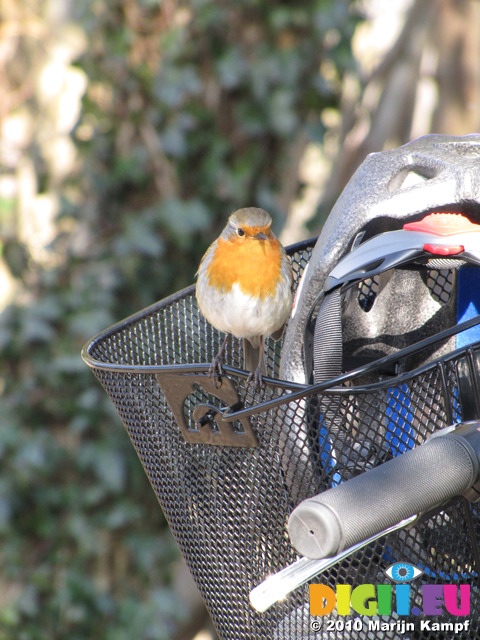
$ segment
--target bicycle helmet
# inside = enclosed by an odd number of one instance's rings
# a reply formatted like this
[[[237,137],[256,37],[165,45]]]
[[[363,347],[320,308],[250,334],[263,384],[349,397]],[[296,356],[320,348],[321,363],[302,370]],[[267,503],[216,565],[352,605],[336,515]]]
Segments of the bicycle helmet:
[[[465,215],[472,223],[480,223],[480,134],[474,134],[462,137],[429,135],[392,150],[369,155],[347,185],[334,207],[318,239],[306,271],[299,286],[291,319],[286,332],[279,375],[284,379],[302,383],[313,383],[313,361],[311,347],[313,340],[314,326],[311,321],[328,277],[342,258],[361,240],[362,243],[385,231],[401,230],[405,224],[419,221],[432,213],[452,212]],[[447,305],[426,287],[422,278],[403,276],[378,298],[374,305],[375,291],[366,292],[368,300],[360,298],[356,309],[350,309],[345,329],[344,342],[359,339],[377,343],[374,354],[365,347],[357,352],[383,356],[457,322],[457,311],[453,299]],[[442,271],[438,253],[432,255],[438,263],[431,262],[432,268]],[[378,337],[389,335],[390,339],[379,346]],[[373,287],[383,286],[381,278]]]

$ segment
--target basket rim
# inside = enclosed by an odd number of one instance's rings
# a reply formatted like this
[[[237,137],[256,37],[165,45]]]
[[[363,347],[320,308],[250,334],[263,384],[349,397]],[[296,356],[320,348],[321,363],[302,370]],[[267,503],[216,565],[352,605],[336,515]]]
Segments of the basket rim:
[[[279,378],[264,377],[264,382],[284,392],[276,397],[253,406],[226,414],[223,419],[229,421],[241,418],[319,393],[344,395],[353,393],[366,393],[380,387],[395,385],[422,374],[438,365],[471,353],[480,347],[480,341],[453,350],[413,369],[392,375],[385,375],[381,381],[346,388],[345,383],[393,364],[435,344],[446,340],[463,331],[480,324],[480,314],[410,345],[396,352],[376,359],[349,370],[336,377],[316,384],[296,382]],[[91,352],[97,344],[166,307],[194,294],[196,285],[192,284],[148,306],[105,329],[86,342],[81,351],[82,360],[93,370],[107,371],[119,374],[208,374],[210,367],[209,362],[162,365],[158,364],[150,365],[129,364],[101,361],[92,356]],[[318,238],[314,237],[287,246],[286,251],[290,255],[314,246]],[[226,364],[223,366],[225,373],[239,378],[247,378],[249,374],[244,370]]]
[[[368,393],[386,387],[395,387],[406,381],[419,376],[437,367],[464,356],[472,358],[474,352],[480,348],[480,341],[458,348],[425,363],[415,368],[396,375],[387,375],[381,380],[371,383],[351,387],[343,386],[345,382],[351,381],[356,378],[383,368],[391,363],[423,350],[436,342],[440,342],[449,338],[480,323],[480,314],[462,323],[422,340],[399,351],[380,358],[344,373],[339,376],[320,383],[301,385],[297,383],[295,388],[286,381],[273,380],[274,384],[279,387],[278,382],[282,382],[287,392],[257,405],[224,414],[223,419],[228,422],[242,418],[317,394],[346,396],[354,394]]]
[[[163,371],[163,366],[158,365],[149,367],[145,367],[141,365],[124,365],[116,363],[109,363],[98,360],[91,355],[91,350],[100,342],[110,337],[128,327],[129,325],[134,324],[155,313],[161,309],[178,301],[193,293],[195,289],[195,284],[192,284],[140,310],[113,324],[96,334],[85,343],[81,351],[81,356],[84,362],[92,369],[123,370],[135,370],[147,368],[154,370],[161,368]]]
[[[128,372],[136,372],[141,371],[147,373],[165,372],[169,371],[176,372],[201,372],[209,368],[210,364],[201,363],[174,365],[129,365],[104,362],[93,357],[90,352],[100,342],[107,339],[132,324],[136,323],[168,306],[173,304],[190,295],[194,294],[196,285],[193,283],[166,297],[161,299],[142,309],[113,324],[96,334],[85,343],[81,351],[81,356],[84,362],[92,369],[110,370]],[[313,248],[319,236],[314,236],[289,245],[285,249],[289,255],[309,248]],[[243,370],[225,365],[225,369],[239,375],[244,374]],[[277,379],[264,377],[266,381],[276,382]],[[298,385],[293,383],[294,387],[303,387],[308,385]]]
[[[387,366],[435,344],[480,324],[480,315],[478,315],[417,342],[396,352],[379,358],[343,373],[339,376],[316,384],[301,383],[264,376],[265,382],[290,391],[286,396],[281,396],[260,405],[268,408],[289,401],[317,393],[352,393],[353,389],[342,386],[344,383]],[[104,340],[117,332],[166,306],[179,300],[194,292],[195,285],[191,285],[153,304],[100,332],[85,344],[81,353],[83,361],[92,369],[103,370],[119,373],[208,373],[210,363],[173,364],[169,365],[132,365],[100,361],[91,356],[89,352],[100,340]],[[413,369],[388,377],[388,383],[401,382],[424,372],[438,365],[439,362],[446,362],[480,348],[480,340],[449,352]],[[356,386],[355,392],[367,392],[385,384],[385,379],[378,382]],[[242,378],[247,378],[249,374],[244,370],[225,364],[223,367],[226,372]],[[231,414],[232,418],[240,414],[244,411]]]

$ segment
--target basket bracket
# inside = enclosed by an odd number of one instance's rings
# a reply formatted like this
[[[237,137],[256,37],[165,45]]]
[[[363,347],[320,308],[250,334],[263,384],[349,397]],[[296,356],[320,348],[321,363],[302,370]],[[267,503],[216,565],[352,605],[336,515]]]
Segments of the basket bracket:
[[[243,447],[253,448],[258,446],[258,441],[247,416],[234,421],[224,421],[222,414],[242,410],[243,406],[233,382],[226,376],[222,377],[220,383],[206,374],[174,374],[167,372],[156,374],[158,383],[163,392],[172,412],[176,422],[186,442],[197,444]],[[187,399],[192,398],[194,402],[201,395],[209,397],[209,401],[196,403],[191,413],[192,419],[187,421],[185,408]]]

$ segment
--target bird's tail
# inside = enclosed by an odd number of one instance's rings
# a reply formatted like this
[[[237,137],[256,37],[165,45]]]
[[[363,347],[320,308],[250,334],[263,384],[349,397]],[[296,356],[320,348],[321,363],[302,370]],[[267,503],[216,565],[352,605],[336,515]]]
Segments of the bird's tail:
[[[244,338],[243,341],[243,359],[244,369],[247,371],[254,372],[261,363],[262,374],[266,376],[266,370],[264,352],[264,341],[260,339],[260,343],[258,346],[254,346],[248,339]]]

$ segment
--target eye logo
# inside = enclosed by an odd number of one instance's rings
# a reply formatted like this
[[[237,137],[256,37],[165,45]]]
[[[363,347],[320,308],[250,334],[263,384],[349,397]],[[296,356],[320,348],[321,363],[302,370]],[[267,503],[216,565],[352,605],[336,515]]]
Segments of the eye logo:
[[[388,567],[385,571],[388,578],[397,583],[408,583],[422,575],[423,571],[411,564],[404,562],[397,562]]]

